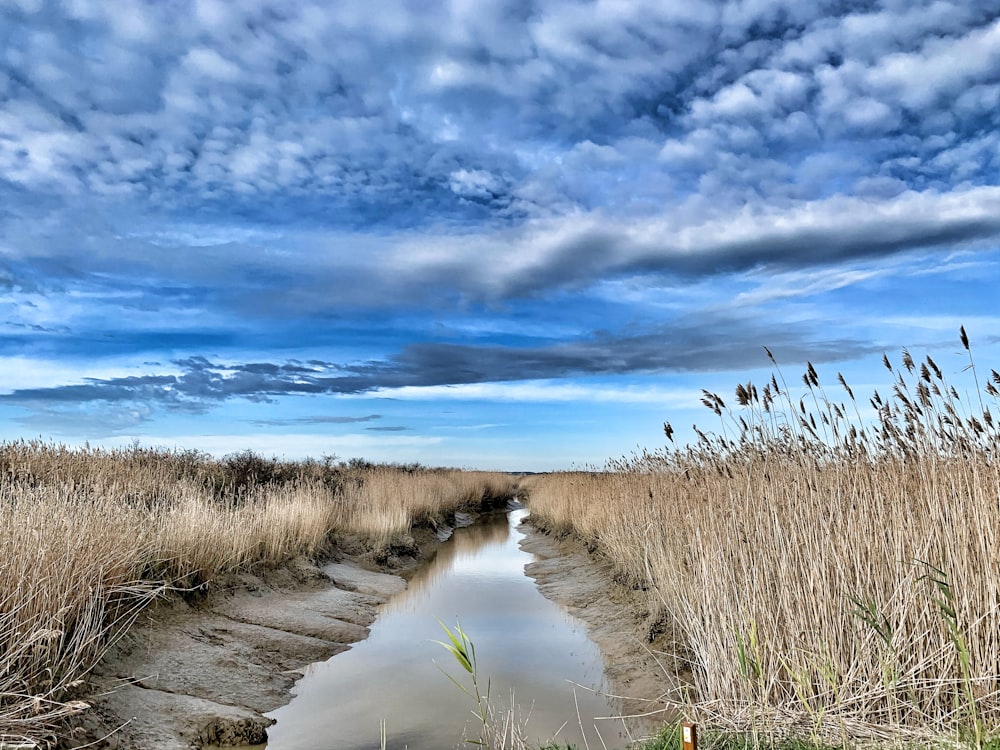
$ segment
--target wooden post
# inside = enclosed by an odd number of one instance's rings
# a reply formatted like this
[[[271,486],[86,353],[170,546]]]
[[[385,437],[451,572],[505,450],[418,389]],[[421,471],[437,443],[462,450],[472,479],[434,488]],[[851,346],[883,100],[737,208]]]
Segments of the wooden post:
[[[682,750],[697,750],[697,726],[693,723],[682,723],[681,728]]]

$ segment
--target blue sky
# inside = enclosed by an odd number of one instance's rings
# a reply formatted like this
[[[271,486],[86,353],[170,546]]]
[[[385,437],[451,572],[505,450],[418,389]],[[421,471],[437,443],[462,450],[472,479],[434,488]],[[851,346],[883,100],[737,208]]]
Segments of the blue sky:
[[[539,470],[585,466],[663,442],[662,423],[669,419],[683,440],[692,422],[711,427],[714,417],[698,403],[702,386],[728,396],[737,382],[766,377],[768,345],[793,381],[811,360],[830,383],[840,370],[863,396],[886,381],[880,353],[930,353],[957,378],[958,327],[965,324],[980,364],[1000,368],[1000,7],[987,2],[611,1],[294,2],[198,0],[0,0],[0,436],[107,445],[142,443],[226,453],[247,448],[287,458],[328,455],[470,467]]]

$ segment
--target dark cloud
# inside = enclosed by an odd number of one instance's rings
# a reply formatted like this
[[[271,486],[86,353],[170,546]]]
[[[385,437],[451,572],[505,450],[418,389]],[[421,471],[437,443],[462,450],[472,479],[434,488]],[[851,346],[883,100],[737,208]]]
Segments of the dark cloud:
[[[379,427],[369,427],[364,429],[369,431],[384,432],[399,432],[410,431],[412,428],[404,426],[381,426]]]
[[[354,394],[408,386],[428,386],[601,375],[746,369],[766,365],[763,347],[768,346],[781,360],[819,362],[851,358],[874,350],[869,344],[853,339],[812,340],[803,326],[772,325],[719,317],[707,320],[685,320],[666,328],[635,334],[598,333],[577,341],[532,348],[435,343],[410,344],[388,359],[344,364],[317,362],[222,364],[198,356],[175,362],[183,371],[180,375],[156,375],[87,380],[82,384],[40,388],[24,388],[0,396],[0,402],[45,410],[55,404],[132,403],[189,413],[200,413],[232,397],[261,402],[287,395]],[[323,416],[257,421],[261,425],[361,423],[381,418],[375,414],[361,417]]]
[[[400,257],[401,275],[422,289],[439,288],[443,279],[462,285],[472,297],[487,299],[520,298],[545,295],[558,288],[582,289],[607,279],[639,274],[674,281],[761,269],[776,271],[821,266],[900,253],[966,246],[991,248],[1000,234],[1000,187],[987,186],[943,193],[907,191],[883,200],[842,196],[782,208],[748,207],[733,213],[706,208],[711,217],[702,222],[670,218],[647,219],[623,218],[604,213],[562,221],[545,222],[476,242],[480,253],[475,259],[462,258],[445,244],[423,267]],[[507,247],[506,263],[494,262],[502,247]]]

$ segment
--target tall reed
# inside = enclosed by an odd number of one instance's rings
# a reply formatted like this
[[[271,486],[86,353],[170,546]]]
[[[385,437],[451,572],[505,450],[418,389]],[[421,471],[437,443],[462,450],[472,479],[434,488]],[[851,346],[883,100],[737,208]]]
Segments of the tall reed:
[[[741,730],[804,733],[828,739],[922,736],[926,731],[981,743],[1000,720],[1000,503],[1000,426],[997,422],[1000,374],[993,370],[983,390],[959,391],[930,357],[917,363],[905,349],[898,365],[882,359],[891,380],[886,391],[861,402],[840,373],[829,390],[809,362],[796,391],[785,384],[778,366],[762,388],[752,383],[737,385],[733,404],[706,390],[702,401],[717,421],[716,431],[698,430],[694,444],[644,452],[610,463],[605,472],[554,474],[528,481],[532,517],[551,528],[572,531],[598,547],[614,563],[621,579],[643,586],[684,635],[692,653],[696,709],[713,720]],[[976,376],[970,353],[963,364]],[[963,328],[961,342],[970,351]]]

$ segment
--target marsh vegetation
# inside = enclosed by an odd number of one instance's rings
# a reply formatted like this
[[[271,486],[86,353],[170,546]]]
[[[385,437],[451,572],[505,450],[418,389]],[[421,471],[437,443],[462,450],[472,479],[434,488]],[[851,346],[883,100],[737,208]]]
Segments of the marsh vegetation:
[[[559,535],[574,535],[612,563],[615,577],[658,613],[657,627],[682,647],[684,686],[664,699],[665,706],[723,731],[723,744],[793,742],[845,746],[861,742],[990,744],[1000,723],[1000,440],[1000,372],[977,369],[963,330],[963,354],[952,377],[931,357],[883,359],[889,385],[862,396],[839,374],[824,378],[810,363],[790,386],[777,362],[767,382],[738,384],[733,399],[703,392],[713,423],[690,444],[645,451],[609,463],[605,470],[537,475],[521,480],[535,524]],[[85,679],[109,645],[150,601],[169,592],[193,592],[223,573],[324,552],[333,539],[360,546],[377,562],[412,553],[414,525],[434,526],[443,516],[512,495],[516,485],[508,475],[327,461],[279,462],[243,452],[218,461],[198,453],[134,448],[112,451],[20,442],[0,445],[0,741],[45,740],[56,734],[67,716],[85,709]]]
[[[335,538],[349,538],[377,560],[413,551],[412,526],[434,523],[457,510],[476,510],[513,493],[512,479],[502,474],[329,462],[279,462],[244,452],[219,461],[195,452],[170,452],[136,446],[127,450],[73,449],[34,442],[0,444],[0,742],[51,740],[68,716],[85,709],[86,677],[114,638],[125,631],[150,601],[169,592],[191,595],[220,574],[280,563],[298,555],[317,555]]]
[[[963,329],[960,383],[953,384],[933,359],[915,360],[905,349],[898,364],[884,357],[888,389],[860,397],[839,373],[827,383],[810,363],[794,388],[786,383],[777,362],[767,383],[737,385],[734,403],[707,391],[702,400],[715,419],[713,430],[698,430],[695,444],[640,453],[613,463],[604,471],[535,476],[527,482],[533,519],[553,531],[575,534],[613,561],[618,578],[662,611],[662,627],[674,629],[687,648],[690,690],[668,698],[702,720],[757,737],[804,737],[824,742],[951,740],[982,746],[1000,721],[1000,465],[1000,372],[976,370]]]

